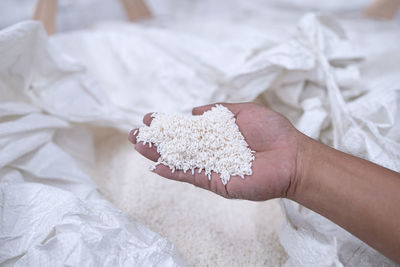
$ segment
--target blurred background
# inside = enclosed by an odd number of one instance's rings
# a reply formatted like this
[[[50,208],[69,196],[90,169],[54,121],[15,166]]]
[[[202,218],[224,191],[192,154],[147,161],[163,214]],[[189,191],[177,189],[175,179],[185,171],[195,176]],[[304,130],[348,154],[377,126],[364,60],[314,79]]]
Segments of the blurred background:
[[[400,23],[400,17],[398,11],[390,6],[399,1],[396,0],[383,0],[378,1],[364,0],[355,0],[351,1],[341,0],[332,1],[294,0],[271,0],[267,1],[257,0],[250,1],[228,0],[193,0],[189,1],[185,0],[143,0],[153,15],[153,20],[155,19],[159,22],[165,20],[188,18],[203,18],[201,19],[214,18],[232,20],[239,22],[243,21],[255,23],[258,16],[279,10],[280,12],[284,11],[290,13],[303,13],[309,11],[319,11],[345,17],[360,17],[370,7],[369,15],[373,17],[387,19],[394,19]],[[121,3],[124,1],[108,0],[83,0],[79,1],[69,0],[59,0],[57,9],[56,30],[60,32],[86,28],[97,22],[113,20],[114,21],[122,21],[127,20],[127,16]],[[0,29],[20,21],[32,18],[38,1],[34,0],[2,0],[0,3]]]

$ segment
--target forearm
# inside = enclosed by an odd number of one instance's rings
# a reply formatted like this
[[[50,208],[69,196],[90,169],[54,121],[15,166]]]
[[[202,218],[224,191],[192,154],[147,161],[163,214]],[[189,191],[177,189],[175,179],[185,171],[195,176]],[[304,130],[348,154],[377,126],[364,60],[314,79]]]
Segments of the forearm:
[[[301,167],[290,198],[328,218],[379,251],[400,263],[400,174],[367,161],[333,149],[306,137],[302,158],[299,163]]]

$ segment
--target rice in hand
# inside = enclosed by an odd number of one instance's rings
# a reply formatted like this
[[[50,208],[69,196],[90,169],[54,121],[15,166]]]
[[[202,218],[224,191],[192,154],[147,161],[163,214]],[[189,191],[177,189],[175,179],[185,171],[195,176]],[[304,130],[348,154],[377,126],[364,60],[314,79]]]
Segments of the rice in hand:
[[[170,115],[169,114],[153,113],[150,126],[140,127],[137,142],[149,143],[149,146],[155,145],[160,156],[158,160],[152,167],[153,170],[158,164],[163,164],[169,167],[173,173],[176,170],[190,171],[193,175],[195,171],[201,172],[203,170],[210,180],[212,172],[220,174],[221,180],[224,185],[227,184],[231,176],[238,176],[243,177],[252,174],[252,162],[254,159],[254,152],[249,147],[235,122],[234,114],[228,109],[222,105],[218,105],[198,116]]]

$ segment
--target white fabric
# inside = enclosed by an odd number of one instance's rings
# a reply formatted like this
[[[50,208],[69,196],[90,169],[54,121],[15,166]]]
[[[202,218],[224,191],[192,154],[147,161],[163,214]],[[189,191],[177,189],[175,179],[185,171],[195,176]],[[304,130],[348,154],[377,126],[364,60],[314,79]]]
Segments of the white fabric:
[[[125,120],[114,112],[102,95],[100,89],[92,84],[80,66],[75,65],[66,60],[52,47],[48,46],[47,39],[40,24],[33,22],[19,24],[0,32],[0,54],[2,59],[0,67],[0,210],[0,265],[5,266],[130,266],[134,265],[151,266],[176,266],[184,264],[173,245],[166,240],[126,215],[111,204],[98,192],[92,180],[77,163],[83,164],[92,162],[92,136],[80,123],[110,125],[124,127]],[[74,158],[73,154],[82,156]]]
[[[101,225],[104,214],[119,213],[98,195],[90,179],[82,170],[90,169],[91,134],[86,126],[101,125],[125,130],[139,125],[143,114],[152,111],[188,113],[193,106],[218,101],[247,101],[256,99],[283,113],[303,132],[339,149],[358,155],[399,171],[399,88],[399,56],[395,52],[399,40],[394,27],[378,27],[353,23],[349,34],[363,46],[353,46],[343,28],[329,17],[310,14],[301,19],[296,34],[293,25],[282,35],[279,27],[268,29],[246,25],[229,27],[226,23],[210,22],[195,37],[192,32],[200,26],[194,22],[185,28],[176,24],[168,30],[138,26],[109,24],[94,29],[57,36],[51,40],[60,50],[48,45],[36,23],[24,23],[2,31],[0,37],[0,53],[2,57],[0,76],[1,107],[2,116],[0,136],[1,151],[5,156],[0,157],[2,186],[7,186],[6,192],[22,191],[24,206],[13,195],[4,194],[3,207],[11,215],[1,222],[2,245],[8,247],[20,233],[9,236],[9,227],[13,226],[36,236],[28,243],[22,238],[18,244],[21,250],[15,248],[0,256],[3,261],[50,265],[48,250],[42,248],[42,241],[60,254],[74,251],[53,244],[54,240],[60,238],[60,242],[84,247],[81,254],[94,255],[83,258],[94,263],[108,262],[83,241],[90,240],[96,244],[117,246],[115,254],[109,253],[110,261],[131,260],[130,255],[117,254],[120,247],[129,244],[134,254],[137,243],[128,239],[140,235],[142,228],[122,215],[113,217],[123,232],[121,239],[109,236],[101,242],[97,238],[116,231],[108,231]],[[315,213],[289,201],[282,201],[288,220],[280,235],[281,242],[289,255],[288,266],[325,266],[394,265],[390,261],[351,235]],[[28,215],[40,214],[44,204],[57,202],[59,206],[51,215],[89,231],[87,236],[77,236],[77,228],[56,227],[55,236],[41,228],[31,231],[35,224],[27,224],[33,220],[45,220],[41,217],[23,220],[7,207],[17,206]],[[173,264],[181,262],[171,245],[157,235],[146,230],[155,242],[145,242],[147,248],[157,250],[157,258],[139,253],[136,263],[142,260],[157,259]],[[55,197],[38,193],[44,185]],[[82,260],[81,255],[70,254],[72,263]],[[29,200],[42,196],[51,201],[37,202]],[[82,211],[80,216],[68,217],[73,210]],[[101,202],[102,212],[98,212],[94,203]],[[38,209],[39,213],[29,213],[28,210]],[[96,79],[89,79],[86,72]],[[62,254],[58,259],[66,261]],[[59,55],[66,52],[70,57]]]
[[[288,50],[288,43],[278,46],[275,51],[280,57],[274,64],[285,63],[282,75],[272,84],[267,81],[264,86],[271,88],[261,97],[273,108],[290,117],[298,129],[312,137],[343,151],[362,157],[400,172],[400,133],[397,129],[400,122],[400,61],[396,48],[389,43],[400,43],[398,34],[387,35],[374,32],[373,41],[384,35],[388,43],[377,50],[387,52],[386,56],[372,53],[376,47],[365,45],[363,50],[355,50],[348,41],[341,27],[333,21],[325,17],[306,16],[300,23],[296,41],[289,43],[292,49]],[[389,266],[397,265],[325,218],[289,200],[283,200],[282,204],[288,220],[280,234],[281,242],[290,257],[285,266]],[[379,73],[379,77],[363,77],[355,63],[363,56],[362,52],[367,52],[363,55],[371,57],[361,66],[370,69],[374,67],[367,65],[374,60],[380,62],[382,69],[374,69]],[[274,58],[269,55],[257,62],[265,62]],[[293,73],[298,72],[297,78]],[[390,65],[395,60],[396,64]]]
[[[141,110],[141,105],[150,104],[144,109],[189,112],[189,108],[197,104],[218,101],[250,101],[261,95],[258,99],[289,117],[296,127],[308,135],[336,148],[368,159],[395,170],[399,170],[399,133],[393,130],[399,119],[399,63],[394,44],[398,43],[395,26],[386,24],[363,33],[357,27],[367,29],[369,21],[360,21],[366,25],[353,23],[353,37],[359,44],[352,44],[343,28],[331,18],[312,14],[306,16],[300,21],[297,33],[286,41],[279,41],[279,37],[262,35],[259,31],[242,26],[232,29],[213,23],[217,33],[220,26],[228,36],[219,36],[208,31],[200,32],[199,37],[189,36],[185,29],[177,27],[178,33],[167,39],[167,31],[150,29],[143,31],[138,27],[108,24],[99,27],[93,31],[68,34],[56,38],[57,43],[76,58],[85,58],[85,64],[93,67],[93,76],[102,77],[110,71],[105,67],[100,67],[95,57],[85,57],[96,43],[107,46],[118,59],[130,58],[130,62],[140,62],[136,51],[143,51],[142,46],[127,45],[139,42],[149,50],[147,60],[157,61],[161,60],[160,52],[179,59],[175,66],[184,63],[191,70],[195,70],[194,75],[183,68],[178,71],[169,72],[160,62],[149,66],[160,66],[153,72],[163,76],[162,80],[152,77],[134,76],[138,71],[125,63],[112,61],[108,66],[126,66],[133,77],[119,76],[118,84],[130,84],[131,88],[141,88],[145,83],[146,93],[137,98],[148,97],[148,101],[138,102],[130,108]],[[329,221],[297,204],[284,200],[282,204],[288,220],[280,235],[282,243],[290,257],[286,265],[303,266],[323,265],[328,266],[357,266],[361,264],[371,266],[378,264],[393,265],[391,261]],[[163,95],[162,105],[158,105],[158,95],[173,88],[175,100]],[[374,42],[380,41],[379,37],[387,41],[379,48]],[[158,45],[156,51],[152,50],[154,44],[159,44],[163,37],[162,46]],[[371,45],[365,45],[363,40],[371,40]],[[148,95],[149,89],[158,94]],[[214,41],[210,46],[204,39]],[[104,85],[114,80],[103,80]],[[191,99],[189,94],[195,94],[195,99]],[[176,84],[172,78],[181,80]],[[68,41],[73,40],[73,49]],[[238,52],[233,57],[233,48]],[[169,86],[160,83],[166,80]],[[209,83],[199,85],[199,81]],[[196,94],[200,87],[201,94]],[[235,30],[236,34],[228,35]]]
[[[273,49],[273,55],[270,50],[251,63],[258,66],[264,62],[263,69],[279,68],[280,75],[275,76],[273,82],[267,80],[262,87],[270,89],[260,97],[270,106],[288,116],[299,130],[335,148],[367,159],[400,172],[400,131],[396,130],[400,122],[400,59],[396,47],[391,45],[400,41],[399,35],[393,32],[389,35],[387,29],[380,33],[376,31],[364,33],[363,38],[376,42],[385,38],[385,43],[363,45],[363,49],[358,49],[349,42],[342,27],[329,18],[307,15],[300,21],[296,38]],[[330,221],[300,205],[284,199],[282,205],[288,220],[280,234],[281,242],[290,257],[285,266],[391,266],[397,265]],[[372,72],[374,77],[364,77],[360,71],[359,65],[366,72]],[[234,101],[246,99],[237,94],[229,98]],[[363,57],[367,59],[364,63],[357,64]],[[263,80],[265,75],[258,79]]]

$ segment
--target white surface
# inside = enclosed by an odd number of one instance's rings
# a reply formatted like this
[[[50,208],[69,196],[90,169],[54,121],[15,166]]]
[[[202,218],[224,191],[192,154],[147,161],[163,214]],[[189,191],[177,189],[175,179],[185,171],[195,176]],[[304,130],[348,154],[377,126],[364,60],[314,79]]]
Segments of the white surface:
[[[107,201],[98,191],[92,180],[83,170],[82,164],[88,167],[93,160],[92,134],[83,126],[83,122],[90,124],[97,122],[112,126],[125,124],[118,116],[107,115],[105,112],[113,113],[107,104],[101,100],[101,89],[95,86],[86,87],[90,81],[79,66],[72,64],[50,46],[40,24],[32,22],[19,24],[0,32],[0,54],[2,59],[0,67],[0,205],[0,265],[5,266],[59,266],[63,265],[80,266],[130,266],[134,265],[151,266],[176,266],[184,264],[173,245],[166,240],[131,218]]]

